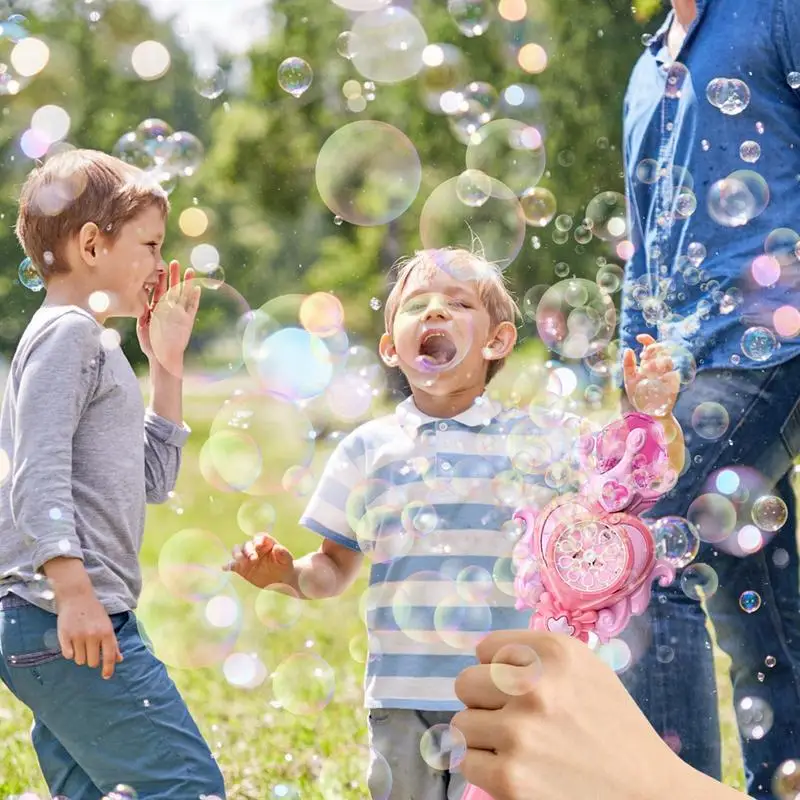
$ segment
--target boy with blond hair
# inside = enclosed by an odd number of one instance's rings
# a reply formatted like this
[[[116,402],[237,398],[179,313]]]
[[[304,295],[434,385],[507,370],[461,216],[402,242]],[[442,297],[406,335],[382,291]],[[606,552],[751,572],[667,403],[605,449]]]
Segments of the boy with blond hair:
[[[141,799],[224,797],[222,775],[164,666],[145,645],[133,614],[142,585],[138,556],[143,534],[146,502],[161,503],[174,486],[188,429],[182,422],[182,363],[199,303],[199,287],[192,285],[190,269],[181,283],[179,263],[172,261],[167,274],[161,255],[169,204],[163,189],[147,181],[143,172],[101,152],[76,150],[55,156],[33,170],[22,189],[17,226],[19,240],[45,284],[46,298],[25,329],[12,362],[0,413],[0,455],[7,469],[0,473],[0,680],[34,715],[33,744],[51,794],[77,800],[96,800],[119,784],[131,786]],[[110,317],[136,317],[138,340],[150,363],[151,403],[145,411],[138,380],[112,333],[102,325]]]
[[[370,789],[377,796],[394,800],[458,800],[466,787],[460,773],[450,770],[448,747],[457,758],[458,746],[448,723],[462,706],[455,695],[454,678],[474,661],[475,644],[490,631],[528,628],[530,613],[516,610],[510,568],[514,528],[508,524],[516,507],[524,502],[545,504],[556,492],[542,481],[546,461],[567,463],[575,432],[544,420],[553,420],[553,409],[543,416],[502,407],[486,395],[486,383],[496,374],[515,345],[517,308],[497,268],[467,251],[445,249],[419,252],[402,267],[385,306],[385,330],[378,348],[386,365],[402,369],[413,393],[392,414],[365,423],[339,442],[300,523],[324,537],[320,550],[297,560],[273,538],[262,534],[235,551],[229,568],[259,587],[289,588],[306,599],[340,595],[355,580],[365,556],[372,562],[367,607],[369,642],[365,692],[372,756]],[[514,477],[515,456],[537,449],[548,454],[539,464],[528,464],[522,482]]]

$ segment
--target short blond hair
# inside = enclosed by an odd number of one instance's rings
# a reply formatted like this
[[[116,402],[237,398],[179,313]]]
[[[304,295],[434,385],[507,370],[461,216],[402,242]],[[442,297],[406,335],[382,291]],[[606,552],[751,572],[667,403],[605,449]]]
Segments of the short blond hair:
[[[70,272],[64,249],[69,239],[78,234],[85,223],[94,222],[104,236],[113,242],[119,234],[123,225],[151,206],[156,205],[166,217],[169,210],[169,202],[165,191],[142,170],[102,152],[84,149],[75,149],[54,155],[29,174],[21,190],[16,230],[21,246],[44,281],[54,274]]]
[[[422,271],[424,278],[433,278],[441,269],[456,280],[468,280],[476,283],[479,297],[487,311],[493,327],[505,321],[514,324],[522,317],[519,308],[506,285],[503,274],[497,266],[474,253],[462,248],[440,248],[420,251],[409,258],[401,260],[396,266],[397,279],[390,292],[384,307],[385,329],[390,335],[399,308],[401,296],[412,274]],[[487,373],[487,382],[493,378],[505,363],[505,359],[489,362]]]

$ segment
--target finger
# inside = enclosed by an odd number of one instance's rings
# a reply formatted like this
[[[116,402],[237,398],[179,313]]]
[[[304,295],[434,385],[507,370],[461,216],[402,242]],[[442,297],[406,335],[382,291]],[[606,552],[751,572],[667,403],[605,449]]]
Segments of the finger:
[[[483,638],[476,647],[476,654],[481,664],[489,664],[495,660],[500,650],[504,651],[503,655],[514,655],[519,652],[520,648],[529,647],[540,655],[551,652],[553,643],[553,637],[558,636],[568,641],[569,637],[540,631],[526,630],[506,630],[492,632]],[[516,645],[512,648],[506,646]]]
[[[117,659],[120,654],[116,637],[113,632],[104,637],[102,641],[102,678],[107,679],[112,678]]]
[[[189,283],[193,279],[196,277],[196,271],[192,267],[188,267],[184,274],[184,279],[185,283]]]
[[[101,640],[94,637],[92,637],[86,640],[86,664],[91,668],[97,668],[100,664],[100,648]]]
[[[167,277],[166,272],[163,271],[159,273],[158,280],[151,299],[150,309],[155,309],[160,301],[167,291]]]
[[[637,368],[636,355],[632,349],[626,349],[626,350],[623,356],[623,377],[626,384],[636,379],[637,375]]]
[[[258,555],[261,556],[266,555],[272,551],[278,543],[274,538],[265,534],[255,536],[252,543]]]
[[[646,347],[655,343],[656,342],[655,338],[648,334],[639,334],[636,338],[637,342],[641,344]]]
[[[490,664],[480,664],[465,668],[457,677],[455,683],[456,695],[467,708],[490,710],[497,710],[504,707],[511,697],[500,690],[493,679]]]
[[[63,657],[68,660],[73,660],[74,656],[74,648],[70,639],[62,634],[61,632],[58,632],[58,637]]]
[[[293,559],[291,552],[288,549],[281,545],[276,545],[272,551],[275,561],[283,565],[287,565],[291,563]]]
[[[496,711],[469,708],[459,712],[453,717],[451,724],[463,734],[467,748],[491,751],[505,749],[508,740],[506,728],[502,723],[502,716]]]
[[[243,553],[246,558],[250,560],[257,560],[259,556],[258,552],[256,551],[256,547],[254,541],[249,541],[245,543],[243,549]]]
[[[501,785],[503,760],[496,753],[478,749],[468,749],[460,765],[459,771],[469,783],[491,793],[496,800],[501,800],[497,793],[497,787]]]
[[[169,273],[169,288],[179,294],[180,294],[180,263],[176,260],[170,261],[168,269]]]
[[[78,638],[72,638],[73,654],[73,659],[76,665],[83,665],[86,663],[87,657],[85,640]]]

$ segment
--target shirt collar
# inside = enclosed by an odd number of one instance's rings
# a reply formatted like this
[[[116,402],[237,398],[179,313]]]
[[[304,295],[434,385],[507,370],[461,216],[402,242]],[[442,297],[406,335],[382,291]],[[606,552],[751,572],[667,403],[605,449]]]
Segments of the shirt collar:
[[[674,9],[671,9],[662,25],[651,38],[648,44],[648,48],[653,55],[657,57],[662,53],[662,49],[666,53],[667,40],[667,36],[674,19],[675,15]],[[687,33],[687,39],[699,23],[710,0],[696,0],[696,13],[695,18]]]
[[[446,420],[459,423],[469,427],[483,427],[500,414],[502,406],[484,393],[469,408],[457,415]],[[401,426],[410,433],[415,434],[419,428],[428,423],[446,421],[441,418],[433,417],[422,412],[417,408],[412,395],[398,405],[395,412],[396,417]]]

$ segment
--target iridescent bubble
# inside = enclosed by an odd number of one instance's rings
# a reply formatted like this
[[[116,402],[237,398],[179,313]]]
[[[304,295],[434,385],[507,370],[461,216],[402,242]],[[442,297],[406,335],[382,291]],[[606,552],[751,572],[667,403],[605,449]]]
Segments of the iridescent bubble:
[[[770,193],[765,179],[757,173],[749,170],[740,170],[730,174],[727,178],[716,182],[710,187],[707,200],[709,214],[717,223],[726,227],[740,227],[761,214],[769,203]]]
[[[557,200],[551,191],[542,187],[532,187],[524,190],[520,196],[520,204],[527,224],[534,227],[545,227],[551,222],[557,211]]]
[[[676,569],[682,569],[689,565],[696,557],[699,551],[700,541],[696,530],[692,524],[683,517],[675,516],[667,516],[659,519],[649,525],[654,538],[657,557],[667,559]]]
[[[774,774],[772,780],[772,791],[777,800],[800,800],[800,759],[791,759],[783,762],[779,765]],[[800,73],[795,73],[797,76],[797,88],[800,88]]]
[[[513,562],[513,558],[500,558],[495,562],[492,573],[493,580],[499,591],[508,596],[515,597],[514,583],[516,575],[516,569]]]
[[[707,493],[699,496],[690,504],[686,518],[694,527],[700,539],[705,542],[716,543],[722,542],[734,531],[737,520],[737,513],[734,505],[728,498],[716,493]]]
[[[543,665],[537,653],[529,646],[517,644],[503,645],[495,654],[490,665],[490,675],[493,683],[502,693],[512,696],[519,696],[527,694],[534,690],[543,675]]]
[[[499,105],[499,97],[496,89],[489,83],[477,81],[470,83],[459,92],[455,93],[452,99],[452,104],[448,103],[447,110],[450,128],[457,139],[465,145],[469,145],[473,134],[482,126],[494,119]]]
[[[768,233],[764,243],[765,256],[760,256],[755,260],[768,258],[776,261],[778,267],[792,265],[796,262],[800,245],[800,235],[791,228],[778,228]],[[769,285],[777,281],[780,276],[780,269],[778,269],[778,277],[760,285]]]
[[[618,674],[625,672],[631,664],[633,659],[633,655],[629,645],[623,640],[618,638],[614,638],[606,644],[599,646],[596,651],[597,656]]]
[[[709,102],[720,110],[724,115],[738,115],[748,107],[750,100],[750,90],[745,82],[738,79],[716,78],[708,84],[706,93]]]
[[[439,723],[428,729],[420,739],[420,754],[427,765],[435,770],[442,771],[453,770],[460,764],[466,754],[466,742],[462,733],[454,726],[444,723]]]
[[[788,518],[788,509],[786,504],[781,497],[773,495],[767,495],[758,498],[753,504],[751,511],[751,516],[753,521],[762,531],[773,532],[779,530],[786,522]]]
[[[746,330],[741,339],[741,349],[743,354],[749,358],[755,361],[761,362],[769,360],[774,353],[777,347],[777,339],[774,333],[770,329],[760,326],[756,326]]]
[[[715,402],[705,402],[699,404],[693,411],[691,419],[692,428],[701,438],[711,441],[720,439],[726,432],[730,424],[730,417],[724,406]]]
[[[224,70],[214,64],[200,68],[195,78],[195,91],[203,97],[207,99],[215,99],[221,96],[227,86],[227,76]]]
[[[760,740],[771,730],[774,720],[774,715],[771,705],[765,700],[756,696],[748,696],[740,699],[736,706],[736,717],[740,732],[745,739]]]
[[[30,290],[36,292],[41,291],[44,287],[44,283],[32,261],[28,256],[21,261],[18,270],[18,275],[21,285]]]
[[[420,216],[420,234],[423,245],[427,250],[445,247],[459,247],[471,250],[476,238],[480,241],[486,259],[504,269],[516,258],[523,246],[525,234],[525,220],[518,198],[508,187],[492,178],[492,194],[481,207],[471,207],[464,204],[458,196],[457,178],[452,178],[435,188],[425,203]]]
[[[787,82],[789,86],[793,89],[800,89],[800,72],[792,71],[787,76]]]
[[[536,314],[539,336],[548,348],[568,358],[583,358],[593,352],[603,349],[612,339],[616,323],[616,314],[614,305],[608,294],[602,292],[596,284],[584,279],[573,278],[560,282],[551,287],[540,300]]]
[[[697,365],[693,354],[688,348],[681,344],[667,341],[663,343],[664,348],[666,353],[672,361],[674,370],[678,372],[682,389],[688,386],[694,381],[697,370]]]
[[[652,184],[657,181],[659,168],[658,163],[655,159],[644,159],[637,164],[636,172],[636,176],[639,181],[646,184]]]
[[[416,16],[404,8],[391,6],[360,14],[355,20],[352,27],[353,64],[363,77],[379,83],[397,83],[412,77],[420,71],[423,65],[422,54],[428,42],[426,32]]]
[[[482,171],[475,169],[467,169],[457,177],[456,191],[460,200],[466,205],[472,207],[480,207],[488,200],[491,195],[492,189],[492,179]]]
[[[296,716],[317,715],[325,708],[332,699],[335,688],[335,674],[333,668],[319,655],[312,653],[295,653],[282,661],[272,674],[272,687],[274,698],[284,708]]]
[[[681,589],[690,599],[702,601],[711,597],[717,590],[719,586],[719,580],[716,571],[708,565],[703,563],[695,563],[688,566],[681,575],[680,581]]]
[[[618,264],[607,264],[598,270],[595,280],[599,288],[604,292],[608,294],[612,294],[618,291],[621,287],[624,276],[624,271]]]
[[[757,611],[762,606],[762,600],[760,595],[754,590],[746,590],[740,595],[739,602],[740,608],[746,613],[751,614]]]
[[[456,594],[445,598],[437,604],[434,613],[434,626],[441,640],[455,649],[473,651],[477,644],[491,630],[492,622],[492,612],[490,607],[485,601],[477,600],[469,602],[464,600],[460,595]]]
[[[665,95],[667,98],[674,99],[680,98],[683,87],[689,75],[689,70],[681,61],[675,61],[669,68],[666,82]]]
[[[456,595],[456,585],[453,580],[439,572],[431,571],[421,571],[411,575],[399,584],[391,597],[391,608],[394,622],[405,635],[415,642],[431,645],[442,643],[437,630],[429,630],[430,623],[420,619],[418,608],[435,608],[442,600]]]
[[[297,591],[288,585],[280,584],[273,584],[267,589],[261,590],[256,597],[255,604],[255,613],[261,623],[267,630],[274,631],[290,628],[300,619],[307,602],[300,597]]]
[[[282,491],[281,478],[290,467],[309,464],[314,453],[314,432],[309,420],[301,410],[294,405],[280,401],[264,393],[245,394],[239,393],[225,402],[213,421],[210,432],[212,436],[221,433],[238,433],[242,435],[241,442],[252,441],[260,453],[269,454],[269,469],[260,471],[256,479],[242,491],[251,496],[259,497]],[[209,458],[204,462],[201,456],[201,470],[206,480],[217,486],[220,478]],[[231,465],[231,469],[237,469],[235,460]],[[223,482],[221,489],[226,490]]]
[[[474,37],[482,35],[489,27],[492,16],[492,9],[488,0],[448,0],[447,7],[451,17],[461,32],[468,37]]]
[[[705,259],[707,254],[706,246],[699,242],[691,242],[687,249],[687,256],[691,264],[696,267],[699,267]]]
[[[171,138],[174,132],[171,126],[163,120],[155,118],[149,118],[140,123],[134,132],[150,163],[148,165],[160,166],[168,162],[174,153],[174,144]]]
[[[697,198],[693,191],[683,188],[678,194],[675,203],[675,213],[679,216],[685,219],[689,217],[696,211],[697,205]]]
[[[335,214],[354,225],[382,225],[395,219],[404,213],[415,199],[421,182],[421,163],[416,150],[407,136],[393,126],[374,120],[364,120],[351,123],[333,133],[322,146],[317,159],[315,172],[317,188],[324,203]]]
[[[758,161],[761,155],[761,148],[758,142],[749,140],[742,143],[740,147],[740,158],[749,163],[754,163]]]
[[[587,206],[585,215],[592,223],[592,234],[605,241],[617,241],[626,237],[627,229],[627,208],[624,196],[618,192],[606,191],[595,196]]]
[[[668,382],[661,378],[644,378],[636,384],[631,401],[638,412],[659,417],[666,414],[674,401],[674,394]]]
[[[221,572],[221,566],[228,562],[228,550],[217,536],[205,530],[192,528],[180,531],[172,535],[160,549],[158,563],[159,577],[168,590],[181,599],[190,600],[208,599],[219,593],[229,580],[229,573]]]
[[[428,111],[438,114],[447,114],[454,113],[462,101],[459,91],[467,81],[467,63],[460,49],[450,44],[439,43],[428,45],[422,53],[423,69],[418,78],[424,105]]]
[[[351,60],[354,54],[353,40],[352,31],[344,31],[337,36],[336,45],[337,53],[344,58]]]
[[[260,533],[271,533],[276,520],[276,512],[273,506],[260,500],[253,499],[244,501],[239,508],[237,514],[237,523],[244,534],[248,536],[254,536]]]
[[[546,162],[546,156],[542,136],[536,128],[516,120],[500,119],[488,123],[472,134],[467,148],[466,163],[468,168],[480,170],[505,184],[516,193],[519,194],[536,185],[544,173]]]
[[[402,510],[401,520],[404,527],[408,532],[418,537],[423,537],[427,536],[435,531],[439,525],[439,518],[434,506],[425,504],[419,501],[412,501]]]
[[[294,56],[286,59],[279,65],[277,76],[279,87],[295,98],[302,96],[309,88],[313,81],[313,70],[305,60],[299,57]]]
[[[184,131],[178,131],[170,136],[171,151],[165,163],[166,170],[171,173],[186,177],[190,177],[196,173],[204,158],[204,148],[201,142],[194,134]]]

